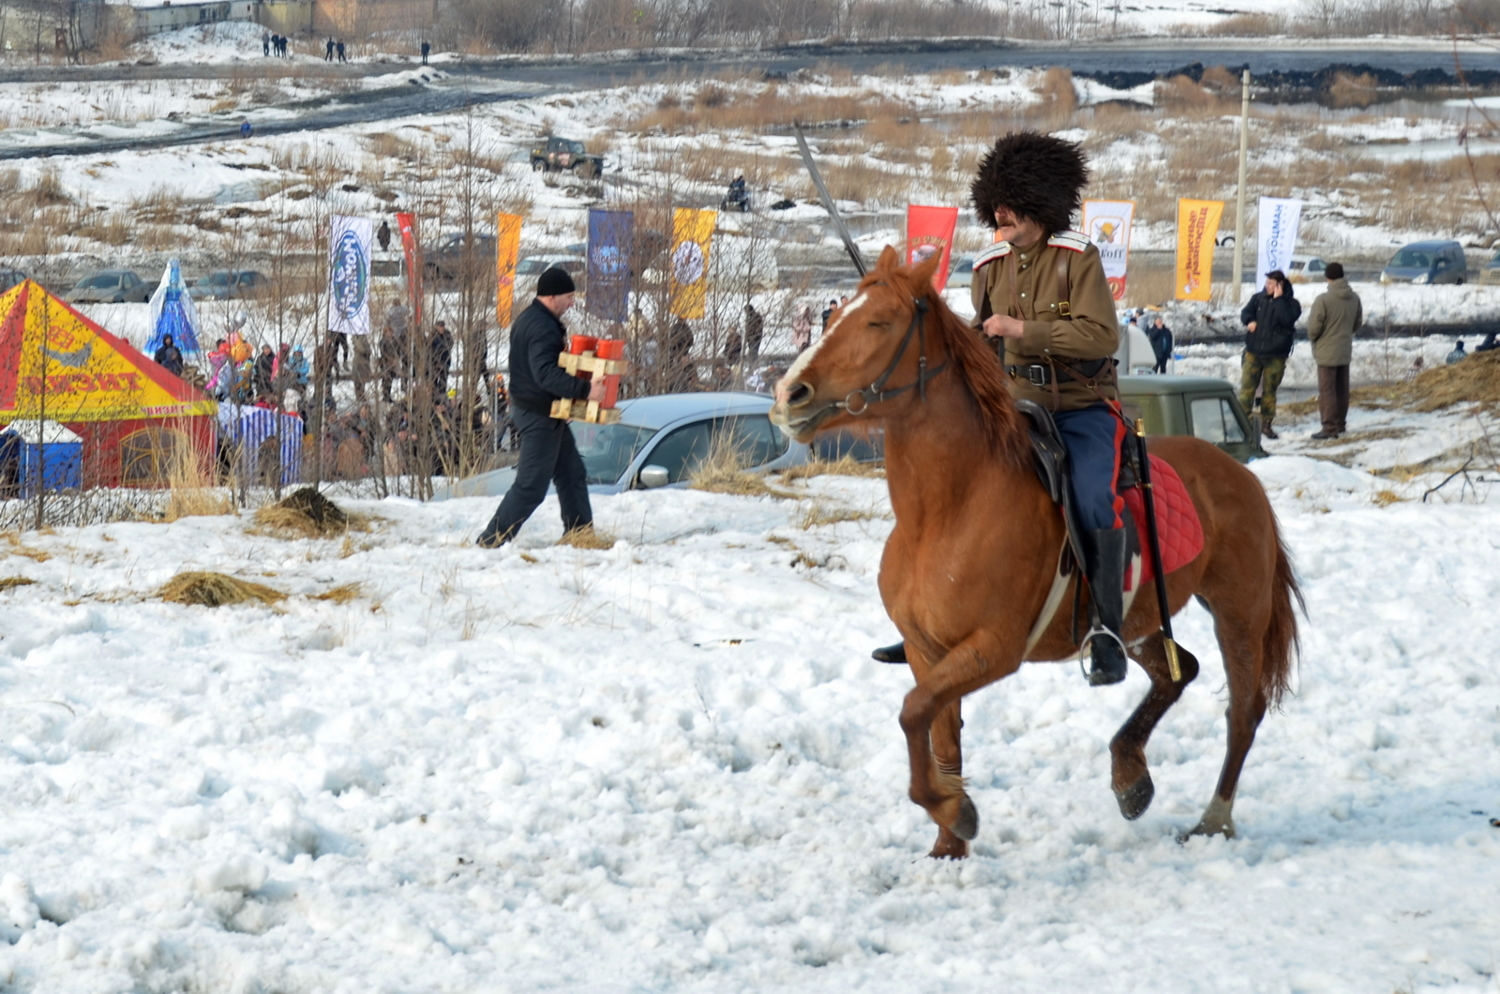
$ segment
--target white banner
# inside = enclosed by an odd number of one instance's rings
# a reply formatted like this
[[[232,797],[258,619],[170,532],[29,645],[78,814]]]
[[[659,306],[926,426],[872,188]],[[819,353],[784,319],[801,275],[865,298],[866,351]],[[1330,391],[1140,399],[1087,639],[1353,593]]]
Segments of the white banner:
[[[370,307],[370,260],[373,225],[371,219],[338,215],[331,218],[329,288],[329,328],[331,332],[369,336],[371,330]]]
[[[1258,244],[1257,265],[1254,290],[1258,291],[1263,288],[1268,273],[1274,270],[1287,271],[1295,248],[1302,204],[1302,200],[1261,197],[1259,202]]]
[[[1089,239],[1098,249],[1106,278],[1115,300],[1123,300],[1125,292],[1128,253],[1133,221],[1134,202],[1125,202],[1088,200],[1083,203],[1083,228]]]

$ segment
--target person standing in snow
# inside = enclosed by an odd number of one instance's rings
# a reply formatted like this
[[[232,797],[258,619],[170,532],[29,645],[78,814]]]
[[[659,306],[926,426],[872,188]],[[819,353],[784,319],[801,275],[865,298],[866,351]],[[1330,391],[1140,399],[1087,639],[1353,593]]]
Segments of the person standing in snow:
[[[271,53],[270,51],[271,45],[271,36],[269,32],[263,31],[262,37],[263,55],[265,57],[269,57]]]
[[[326,43],[325,52],[325,61],[332,61],[334,56],[335,46],[335,39],[329,38]]]
[[[424,39],[421,43],[420,48],[422,65],[428,65],[429,55],[431,47],[429,41]]]
[[[1301,313],[1301,305],[1295,298],[1291,284],[1281,270],[1272,270],[1267,276],[1264,290],[1256,293],[1241,311],[1240,318],[1246,329],[1239,400],[1245,412],[1251,411],[1257,388],[1261,391],[1262,434],[1271,440],[1279,437],[1273,427],[1277,404],[1276,392],[1284,376],[1288,359],[1294,343],[1295,324]]]
[[[1468,355],[1465,349],[1465,344],[1463,340],[1458,340],[1455,349],[1448,354],[1445,361],[1447,365],[1453,365],[1465,359]]]
[[[1170,330],[1165,324],[1162,317],[1159,313],[1154,319],[1151,327],[1146,334],[1152,347],[1155,359],[1154,372],[1165,375],[1167,371],[1167,364],[1171,357],[1174,343],[1174,339]]]
[[[512,325],[510,336],[511,407],[513,422],[520,434],[520,454],[514,483],[477,541],[482,548],[494,549],[510,541],[544,499],[550,482],[557,491],[565,532],[591,528],[593,519],[587,484],[587,474],[567,420],[551,417],[551,404],[556,399],[601,401],[604,397],[605,377],[590,381],[570,375],[558,366],[558,356],[566,349],[566,329],[560,320],[574,302],[575,283],[566,271],[555,267],[545,270],[538,279],[536,297]]]
[[[1334,439],[1345,433],[1349,398],[1353,336],[1363,324],[1362,302],[1347,283],[1341,263],[1331,261],[1324,270],[1329,289],[1315,300],[1310,311],[1307,332],[1317,367],[1321,428],[1312,438],[1318,440]]]
[[[376,239],[382,251],[388,251],[391,240],[391,232],[387,220],[383,220],[376,232]]]
[[[805,304],[792,321],[792,340],[793,350],[798,354],[810,346],[813,318],[811,305]]]
[[[429,369],[435,397],[444,397],[447,392],[447,386],[451,368],[454,339],[445,322],[440,320],[435,323],[433,333],[429,342]]]
[[[342,63],[347,62],[346,53],[346,47],[344,41],[340,40],[335,43],[335,49],[337,56],[337,62]]]

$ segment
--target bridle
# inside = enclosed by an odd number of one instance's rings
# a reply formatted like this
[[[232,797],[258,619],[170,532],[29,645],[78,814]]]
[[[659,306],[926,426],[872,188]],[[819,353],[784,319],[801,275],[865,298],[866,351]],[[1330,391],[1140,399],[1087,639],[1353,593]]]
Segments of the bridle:
[[[948,365],[946,361],[929,371],[927,365],[925,330],[925,317],[930,308],[925,298],[913,298],[915,313],[899,347],[886,369],[870,386],[850,392],[843,401],[831,404],[834,409],[842,409],[852,416],[864,415],[871,405],[892,399],[915,388],[921,401],[925,401],[925,384],[943,372]],[[913,383],[888,390],[884,388],[900,363],[914,336],[918,339],[918,376]],[[855,398],[859,398],[859,407],[855,407]],[[876,287],[889,284],[876,283]]]

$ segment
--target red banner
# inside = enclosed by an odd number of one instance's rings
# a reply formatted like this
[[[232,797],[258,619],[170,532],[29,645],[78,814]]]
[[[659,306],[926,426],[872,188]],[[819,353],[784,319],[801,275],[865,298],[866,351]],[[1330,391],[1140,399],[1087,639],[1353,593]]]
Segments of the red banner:
[[[404,254],[413,323],[413,327],[418,328],[422,327],[422,275],[420,250],[417,239],[417,226],[414,213],[397,213],[398,227]]]
[[[952,241],[955,234],[959,208],[909,205],[907,216],[906,262],[908,266],[913,266],[940,252],[940,263],[933,277],[934,289],[940,292],[945,288],[951,264]]]

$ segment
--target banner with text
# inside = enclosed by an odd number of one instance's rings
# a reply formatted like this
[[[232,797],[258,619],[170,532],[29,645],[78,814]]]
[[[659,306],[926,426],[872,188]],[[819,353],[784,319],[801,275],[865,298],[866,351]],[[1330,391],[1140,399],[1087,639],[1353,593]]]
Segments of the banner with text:
[[[373,225],[368,218],[333,215],[330,224],[329,330],[334,333],[370,335],[370,260]]]
[[[513,316],[515,275],[519,257],[520,240],[523,217],[502,212],[497,215],[496,260],[497,290],[497,325],[502,328],[509,326]]]
[[[1090,200],[1083,203],[1083,227],[1090,240],[1098,248],[1105,276],[1114,300],[1121,301],[1125,298],[1128,254],[1133,222],[1134,203],[1126,201],[1106,201]]]
[[[396,215],[403,252],[408,285],[409,305],[416,327],[422,327],[422,261],[420,257],[416,218],[413,213],[400,212]]]
[[[707,275],[710,245],[717,218],[717,211],[677,208],[674,213],[670,282],[670,310],[673,315],[687,319],[702,318],[705,312]]]
[[[958,218],[959,208],[909,205],[907,215],[906,262],[910,268],[939,253],[942,257],[933,277],[933,288],[941,293],[950,273],[952,245]]]
[[[1260,289],[1264,284],[1268,273],[1274,270],[1287,271],[1296,243],[1302,205],[1302,200],[1261,197],[1259,201],[1258,244],[1255,289]]]
[[[1210,299],[1212,269],[1215,241],[1224,206],[1223,202],[1183,199],[1179,199],[1175,284],[1175,299],[1206,301]]]
[[[613,211],[594,208],[589,211],[586,311],[608,321],[625,321],[629,314],[630,270],[630,252],[634,236],[634,214],[629,211]]]

